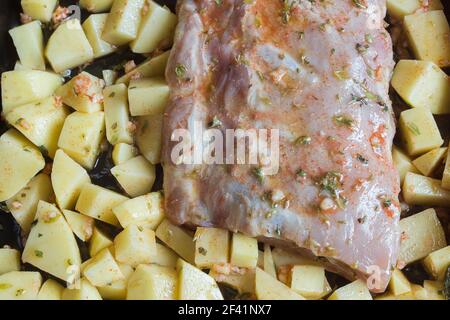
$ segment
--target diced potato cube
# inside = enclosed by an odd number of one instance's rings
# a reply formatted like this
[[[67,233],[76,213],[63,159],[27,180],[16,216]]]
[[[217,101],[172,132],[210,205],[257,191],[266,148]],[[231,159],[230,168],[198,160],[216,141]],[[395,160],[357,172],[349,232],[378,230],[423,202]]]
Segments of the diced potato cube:
[[[63,291],[64,291],[64,287],[53,279],[47,279],[43,284],[38,294],[37,299],[40,300],[61,300]]]
[[[25,67],[19,62],[21,61],[16,61],[14,68],[14,70],[28,70],[30,69]]]
[[[434,209],[431,208],[424,211],[400,220],[401,242],[398,260],[400,265],[406,265],[412,262],[422,259],[432,252],[442,248],[446,246],[446,240],[444,231]]]
[[[204,269],[209,269],[215,264],[223,264],[228,263],[229,251],[229,243],[230,239],[228,230],[213,228],[208,228],[198,227],[194,236],[196,249],[195,252],[195,263],[197,267]]]
[[[83,273],[84,277],[92,284],[98,287],[105,286],[109,283],[124,279],[124,277],[117,263],[108,248],[105,248],[95,255],[85,267],[84,266]]]
[[[38,101],[53,94],[56,89],[63,83],[63,79],[58,75],[48,72],[43,71],[26,69],[27,70],[20,70],[10,71],[2,73],[1,84],[2,102],[3,114],[6,114],[14,108],[14,107]]]
[[[92,285],[89,281],[85,279],[81,279],[79,284],[79,288],[70,289],[68,288],[64,289],[62,296],[62,300],[102,300],[101,296],[96,287]]]
[[[79,239],[85,242],[89,240],[93,234],[94,226],[94,219],[92,218],[73,211],[63,209],[63,214],[67,222],[74,233]]]
[[[34,19],[39,20],[43,22],[48,22],[52,19],[52,14],[55,8],[58,1],[56,0],[21,0],[21,5],[24,13]]]
[[[450,264],[450,246],[445,246],[447,247],[442,248],[431,253],[423,260],[423,264],[425,268],[434,279],[444,280],[447,269]]]
[[[61,104],[55,97],[51,96],[40,101],[15,107],[15,108],[6,114],[5,119],[40,149],[46,155],[53,158],[56,152],[58,139],[66,118],[70,113],[67,107]]]
[[[392,79],[392,86],[403,99],[412,107],[425,108],[429,109],[434,114],[446,114],[450,113],[450,83],[447,75],[436,65],[432,62],[427,61],[407,60],[400,60],[396,65]]]
[[[81,65],[91,61],[94,57],[94,52],[83,30],[79,20],[75,19],[71,19],[60,24],[57,29],[53,32],[48,41],[45,51],[46,56],[52,67],[55,72],[60,73],[64,71]]]
[[[81,265],[81,261],[80,252],[76,241],[71,229],[57,207],[41,200],[38,204],[36,215],[37,223],[31,230],[22,255],[22,261],[30,264],[50,274],[63,280],[68,281],[71,275],[69,267],[75,266],[76,267]]]
[[[123,83],[127,85],[131,79],[138,79],[156,77],[163,77],[164,75],[167,63],[171,51],[167,51],[159,55],[149,58],[135,68],[118,79],[117,79],[116,83]]]
[[[100,111],[98,112],[90,113],[74,112],[67,117],[60,135],[58,142],[58,147],[64,150],[65,153],[85,168],[89,170],[93,168],[98,155],[100,151],[100,144],[104,136],[105,130],[104,113]]]
[[[113,4],[104,28],[102,39],[114,45],[120,46],[125,44],[136,38],[138,32],[138,28],[141,20],[141,11],[146,0],[115,0]]]
[[[428,293],[426,289],[419,285],[413,284],[411,284],[412,292],[415,299],[420,300],[427,300],[428,298]]]
[[[259,268],[256,268],[255,291],[258,300],[304,300],[305,298],[300,295],[278,280]]]
[[[446,299],[443,294],[444,284],[442,281],[437,281],[425,280],[423,284],[424,288],[427,292],[428,301],[429,300],[444,300]]]
[[[448,38],[450,31],[449,25],[446,16],[442,10],[435,11],[431,11],[409,15],[404,17],[404,27],[410,43],[416,58],[427,61],[432,61],[440,67],[446,67],[450,65],[450,42]]]
[[[333,294],[327,300],[372,300],[372,297],[367,287],[366,283],[361,280],[357,280],[340,288],[333,292]]]
[[[121,164],[132,158],[136,157],[138,155],[138,151],[137,148],[132,145],[123,143],[119,143],[115,145],[114,146],[112,154],[113,164],[117,165]]]
[[[214,269],[210,269],[209,275],[214,278],[216,282],[225,284],[237,290],[240,295],[245,296],[253,297],[255,293],[255,269],[248,269],[243,273],[234,273],[232,272],[228,274],[221,273]]]
[[[104,89],[103,93],[104,99],[104,107],[106,127],[106,135],[109,142],[113,145],[120,143],[133,144],[133,133],[130,127],[131,123],[128,111],[128,104],[127,87],[123,84],[118,84],[116,85],[110,86]]]
[[[62,97],[63,102],[78,111],[89,113],[91,113],[103,110],[103,95],[102,91],[104,86],[103,80],[83,71],[61,87],[56,90],[55,94]]]
[[[143,156],[137,156],[137,157],[130,159],[123,163],[112,168],[111,171],[112,175],[114,176],[126,193],[132,197],[136,197],[150,192],[155,181],[156,175],[154,165],[150,164]]]
[[[95,13],[100,12],[104,12],[110,10],[114,1],[115,0],[80,0],[80,6],[81,6],[90,12],[94,12]]]
[[[93,50],[94,54],[94,58],[97,58],[105,56],[117,50],[117,47],[108,43],[101,38],[108,15],[109,14],[91,14],[84,22],[82,26],[88,40]]]
[[[3,159],[0,163],[0,201],[4,201],[12,197],[26,185],[39,171],[43,169],[45,165],[45,161],[39,150],[17,131],[14,129],[10,129],[0,137],[0,159]]]
[[[127,300],[176,300],[177,272],[172,268],[155,265],[139,265],[131,277],[128,284]]]
[[[163,113],[168,102],[169,94],[169,88],[165,81],[162,77],[155,78],[131,80],[129,85],[128,92],[130,110],[131,116],[139,116],[160,114]]]
[[[102,231],[95,227],[94,228],[93,233],[89,243],[89,253],[91,257],[93,257],[99,252],[103,249],[106,248],[113,246],[113,241]]]
[[[430,111],[424,108],[415,108],[404,111],[400,114],[399,126],[409,155],[414,156],[427,152],[435,148],[439,147],[443,144],[443,140],[433,116]]]
[[[407,173],[403,184],[402,191],[403,196],[406,203],[412,205],[437,206],[450,206],[450,191],[441,187],[441,180],[435,179],[412,173]]]
[[[411,289],[411,284],[401,271],[399,269],[395,269],[392,273],[391,278],[389,283],[389,287],[393,294],[396,296],[402,295],[407,293],[411,293],[412,287]]]
[[[404,16],[412,14],[421,9],[425,7],[423,0],[387,0],[387,6],[388,14],[396,18],[403,18]],[[444,9],[440,0],[428,0],[428,6],[426,6],[427,10],[439,10]]]
[[[394,164],[397,169],[398,172],[400,177],[400,183],[403,183],[405,177],[407,172],[410,172],[419,173],[417,169],[414,165],[409,157],[402,150],[395,146],[393,146],[392,155]]]
[[[129,198],[108,189],[92,184],[85,184],[82,189],[76,205],[76,210],[83,214],[119,227],[119,222],[111,209],[115,207],[129,199]]]
[[[445,167],[443,173],[442,181],[441,183],[442,187],[448,190],[450,189],[450,157],[447,153],[446,163],[445,161]]]
[[[18,250],[9,248],[0,248],[0,275],[13,271],[19,271],[20,269],[20,253]]]
[[[146,10],[145,14],[142,18],[138,31],[136,39],[130,43],[130,47],[133,52],[140,53],[146,53],[151,52],[160,47],[166,47],[172,45],[175,28],[177,23],[177,17],[166,7],[162,7],[153,1],[149,0],[145,5]]]
[[[123,228],[125,228],[132,224],[149,228],[154,230],[160,224],[164,217],[163,198],[160,192],[155,192],[128,200],[113,208],[113,212],[116,216]]]
[[[195,244],[192,236],[184,230],[179,227],[172,224],[169,220],[166,219],[161,222],[156,231],[156,236],[170,248],[175,251],[178,255],[187,261],[193,264],[195,263]]]
[[[290,252],[283,249],[277,247],[272,249],[272,254],[274,261],[275,265],[277,269],[284,266],[295,265],[321,265],[317,261],[307,258],[296,253]]]
[[[264,271],[269,274],[271,275],[275,278],[277,278],[277,275],[275,266],[273,258],[271,249],[269,244],[265,244],[264,247],[263,263]]]
[[[155,164],[160,164],[162,141],[162,136],[163,114],[158,114],[156,115],[152,115],[137,117],[137,133],[135,137],[136,143],[141,153],[150,163]]]
[[[114,239],[115,255],[117,261],[136,267],[140,264],[152,263],[152,257],[156,255],[155,231],[134,225],[131,225],[126,228]]]
[[[244,268],[255,268],[257,264],[258,256],[258,247],[257,240],[239,233],[234,233],[232,238],[231,251],[230,261],[232,265]]]
[[[174,251],[161,244],[157,243],[156,244],[156,255],[152,257],[152,263],[155,264],[168,267],[176,268],[176,264],[179,257],[178,256]]]
[[[14,271],[0,275],[0,301],[5,300],[36,300],[42,282],[42,278],[39,272],[27,272]]]
[[[50,178],[47,174],[40,173],[30,180],[31,181],[14,196],[6,201],[6,204],[9,210],[21,228],[24,233],[28,234],[31,228],[31,225],[34,219],[39,200],[47,201],[48,202],[53,198],[53,193]]]
[[[51,174],[53,189],[55,190],[56,200],[59,207],[63,209],[73,209],[83,186],[84,185],[91,182],[90,178],[86,170],[73,160],[60,148],[56,153],[53,164]]]
[[[116,300],[125,300],[127,295],[127,288],[130,277],[134,273],[134,269],[130,266],[125,264],[118,263],[120,270],[124,277],[124,279],[119,280],[97,288],[103,299]]]
[[[217,284],[213,278],[202,271],[181,259],[179,259],[177,263],[178,279],[178,300],[223,300],[222,294]]]
[[[291,273],[291,289],[303,296],[303,297],[311,299],[316,299],[320,298],[323,294],[324,289],[326,280],[325,273],[325,268],[317,266],[301,265],[297,265],[292,268]]]
[[[374,300],[416,300],[416,298],[412,292],[409,292],[401,295],[397,295],[397,296],[390,292],[380,295],[375,297]]]
[[[422,174],[426,176],[430,176],[437,168],[443,161],[447,153],[448,148],[444,147],[445,148],[437,148],[430,151],[412,161],[414,165]]]
[[[110,86],[114,84],[117,79],[118,75],[118,72],[113,70],[112,70],[107,69],[102,71],[103,80],[105,81],[105,85],[108,86]]]
[[[39,21],[34,21],[14,28],[8,31],[12,38],[22,65],[26,68],[46,71],[45,70],[44,45],[41,24]]]

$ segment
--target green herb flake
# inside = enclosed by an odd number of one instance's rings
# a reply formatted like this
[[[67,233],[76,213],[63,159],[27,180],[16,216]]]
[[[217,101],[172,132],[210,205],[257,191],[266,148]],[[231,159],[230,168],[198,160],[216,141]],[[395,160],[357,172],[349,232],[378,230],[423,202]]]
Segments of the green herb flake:
[[[17,289],[15,295],[17,297],[22,295],[27,291],[24,289]]]
[[[337,70],[333,72],[334,75],[337,79],[342,80],[346,80],[350,78],[349,74],[347,70]]]
[[[294,2],[289,3],[289,0],[283,0],[283,7],[281,11],[281,19],[283,24],[288,24],[291,18],[292,11],[294,4]]]
[[[34,250],[34,253],[36,257],[42,258],[43,256],[43,252],[39,250]]]
[[[7,283],[0,283],[0,290],[5,290],[10,288],[13,287],[11,284]]]
[[[307,174],[303,169],[299,169],[298,171],[297,169],[296,175],[299,177],[304,178],[308,175]]]
[[[186,67],[182,64],[177,64],[175,68],[175,73],[178,79],[179,78],[184,78],[186,73]]]
[[[305,145],[309,145],[313,139],[309,136],[304,135],[299,137],[295,140],[295,144]]]
[[[419,127],[414,123],[412,122],[408,122],[406,125],[409,130],[412,133],[416,136],[420,135],[421,134],[420,131]]]
[[[388,208],[392,205],[392,201],[389,199],[385,199],[383,202],[383,206],[384,208]]]
[[[347,116],[342,115],[338,115],[333,117],[334,121],[340,126],[352,127],[354,122],[355,121],[351,118]]]
[[[198,250],[199,254],[200,254],[204,256],[206,256],[207,252],[207,250],[203,247],[199,247]]]
[[[357,160],[364,164],[368,164],[368,159],[367,159],[360,154],[357,154]]]
[[[214,116],[212,120],[209,124],[209,128],[217,128],[222,126],[222,122],[220,120],[217,116]]]
[[[263,183],[264,179],[264,174],[262,168],[258,167],[252,170],[253,175],[257,178],[260,183]]]
[[[352,0],[352,1],[354,5],[355,6],[360,9],[367,9],[367,5],[362,1],[364,0]]]
[[[220,6],[221,4],[222,6],[222,0],[215,0],[216,5]]]
[[[113,98],[115,96],[115,92],[111,92],[108,97],[111,98]]]

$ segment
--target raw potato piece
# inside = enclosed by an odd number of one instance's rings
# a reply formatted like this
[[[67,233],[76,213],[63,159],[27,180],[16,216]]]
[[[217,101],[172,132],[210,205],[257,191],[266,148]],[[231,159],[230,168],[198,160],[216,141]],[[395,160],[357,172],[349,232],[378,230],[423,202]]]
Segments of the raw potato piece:
[[[444,287],[444,283],[440,281],[435,281],[425,280],[423,284],[424,289],[427,291],[428,300],[444,300],[446,299],[443,294]]]
[[[38,268],[54,276],[66,281],[68,281],[71,275],[68,268],[72,266],[81,266],[81,259],[79,249],[72,231],[62,215],[54,205],[40,201],[36,213],[37,224],[32,228],[24,249],[21,260],[25,263],[29,263]]]
[[[48,22],[51,20],[53,12],[55,8],[58,1],[56,0],[21,0],[21,5],[25,14],[29,16],[34,19],[39,20],[43,22]]]
[[[55,94],[62,97],[63,102],[78,111],[89,113],[91,113],[103,110],[103,96],[102,91],[104,87],[104,81],[88,73],[83,71],[61,87],[56,90]]]
[[[436,65],[432,62],[426,61],[406,60],[402,60],[397,63],[391,82],[393,87],[402,98],[412,107],[425,108],[429,109],[434,114],[446,114],[450,113],[450,83],[447,75]]]
[[[323,294],[324,288],[327,281],[325,275],[325,270],[323,267],[315,266],[303,265],[305,266],[294,266],[291,271],[291,289],[303,296],[303,297],[311,299],[319,299]]]
[[[168,101],[169,95],[169,88],[162,76],[157,78],[131,80],[129,86],[128,93],[131,116],[139,116],[160,114],[163,113]]]
[[[387,6],[388,14],[396,18],[402,18],[407,15],[410,15],[414,13],[418,10],[424,7],[428,10],[442,10],[443,8],[442,4],[440,0],[428,0],[428,5],[426,8],[422,0],[387,0]]]
[[[178,258],[177,254],[173,251],[162,244],[156,243],[156,255],[152,257],[152,263],[155,264],[162,266],[170,267],[172,268],[176,268],[176,265]]]
[[[167,51],[163,53],[153,57],[149,58],[135,68],[118,79],[115,83],[123,83],[128,85],[130,79],[138,79],[154,77],[164,77],[165,70],[170,52],[171,51]]]
[[[62,210],[63,214],[67,221],[70,227],[76,236],[81,240],[85,242],[89,240],[93,234],[94,224],[94,219],[90,217],[80,214],[80,213],[68,210]]]
[[[6,248],[0,248],[0,275],[13,271],[19,271],[20,269],[20,253],[18,250],[4,247]]]
[[[161,222],[156,231],[156,236],[170,248],[175,251],[178,255],[187,261],[193,264],[195,263],[195,244],[192,236],[187,233],[186,231],[175,225],[171,224],[169,220],[166,219]]]
[[[423,264],[425,268],[431,276],[435,279],[440,280],[444,280],[447,269],[450,264],[450,245],[443,248],[435,251],[431,253],[423,260]]]
[[[160,163],[161,152],[162,142],[162,136],[163,114],[159,114],[155,115],[151,115],[147,116],[137,117],[137,133],[135,136],[136,144],[138,147],[141,154],[151,163],[155,165]]]
[[[39,200],[41,200],[49,202],[53,197],[53,192],[50,178],[47,174],[40,173],[34,177],[31,181],[14,196],[6,201],[7,207],[21,228],[24,233],[28,234],[31,228],[31,225],[34,219]]]
[[[357,280],[353,282],[337,289],[327,300],[372,300],[372,297],[368,289],[366,284],[361,280]]]
[[[162,7],[153,1],[150,0],[145,4],[146,12],[142,18],[137,36],[137,38],[130,43],[131,50],[136,53],[149,53],[160,47],[168,46],[172,45],[175,28],[177,23],[177,17],[166,7]]]
[[[0,202],[8,199],[15,195],[20,190],[45,166],[45,161],[39,150],[17,131],[14,129],[10,129],[0,137],[0,159],[3,159],[0,163]]]
[[[266,244],[264,244],[264,252],[263,261],[264,271],[266,272],[275,278],[277,278],[277,275],[275,266],[270,245]]]
[[[114,1],[115,0],[80,0],[80,6],[81,6],[91,12],[97,13],[98,12],[104,12],[110,10]]]
[[[217,271],[211,268],[209,275],[215,279],[219,283],[224,283],[238,291],[240,294],[244,294],[248,295],[249,294],[253,295],[255,292],[255,270],[250,269],[246,270],[246,272],[242,274],[236,273],[231,272],[230,274],[224,274]]]
[[[84,268],[82,273],[85,278],[92,284],[97,287],[105,286],[110,283],[124,279],[124,276],[121,271],[117,263],[108,248],[105,248],[92,258],[88,264]]]
[[[412,291],[411,284],[405,276],[399,269],[395,269],[392,273],[391,278],[389,284],[389,288],[395,296],[397,296],[409,293]]]
[[[80,285],[79,289],[70,289],[68,288],[64,289],[62,296],[62,300],[102,300],[101,296],[96,287],[93,286],[89,281],[85,279],[81,279],[79,285]]]
[[[106,135],[109,142],[113,145],[120,143],[132,144],[133,142],[132,130],[129,129],[131,124],[128,111],[128,106],[127,87],[123,84],[118,84],[112,86],[106,87],[103,92],[104,100],[104,107],[106,127]]]
[[[252,268],[256,267],[258,258],[258,247],[257,240],[239,233],[234,233],[232,238],[231,251],[230,261],[232,265],[244,268]]]
[[[134,269],[130,266],[125,264],[117,263],[124,277],[123,279],[110,283],[105,286],[99,287],[97,288],[103,299],[116,300],[125,300],[127,296],[127,288],[130,277],[134,273]]]
[[[93,257],[99,252],[103,249],[106,248],[113,246],[113,241],[104,233],[100,230],[94,226],[94,230],[91,238],[89,244],[89,253],[91,257]]]
[[[90,178],[86,170],[68,156],[63,150],[59,149],[56,153],[53,164],[51,174],[53,190],[55,190],[56,200],[59,207],[63,209],[73,209],[83,186],[84,185],[91,182]]]
[[[98,155],[100,151],[100,144],[103,138],[105,130],[104,113],[100,111],[100,112],[89,113],[75,112],[69,115],[66,119],[58,141],[58,147],[64,150],[65,153],[85,168],[89,170],[93,168]]]
[[[45,281],[40,290],[37,297],[38,300],[61,300],[63,291],[64,291],[64,287],[53,279],[49,279]]]
[[[136,38],[141,18],[141,11],[146,0],[115,0],[113,4],[104,28],[102,39],[111,44],[118,46],[123,45],[135,39]]]
[[[129,198],[108,189],[92,184],[85,184],[82,189],[76,204],[76,210],[83,214],[119,227],[119,222],[111,209],[129,199]]]
[[[54,157],[56,152],[58,139],[65,121],[70,112],[67,107],[62,104],[56,97],[51,96],[40,101],[16,107],[5,115],[5,119],[40,149],[43,154],[52,158]]]
[[[118,72],[113,70],[108,70],[108,69],[102,71],[103,80],[105,81],[105,85],[108,86],[109,86],[113,85],[115,81],[116,81],[118,76]]]
[[[445,166],[442,179],[442,184],[441,182],[442,187],[448,190],[450,189],[450,158],[448,154],[447,153],[446,163],[445,161]]]
[[[37,101],[52,95],[57,88],[63,83],[63,79],[58,75],[48,72],[36,70],[28,70],[20,70],[10,71],[2,73],[1,86],[3,114],[6,114],[15,107]]]
[[[316,265],[321,266],[319,265],[321,264],[314,260],[307,258],[296,253],[291,252],[280,248],[273,248],[272,250],[272,254],[275,265],[277,269],[284,266],[293,265]]]
[[[400,220],[401,242],[398,263],[401,265],[406,265],[412,262],[422,259],[432,252],[442,248],[446,246],[446,241],[444,231],[434,209],[431,208],[424,211]]]
[[[128,200],[113,208],[113,212],[116,216],[123,228],[125,228],[132,224],[139,226],[144,226],[153,230],[160,224],[164,217],[163,198],[160,192],[154,192],[149,194]]]
[[[36,300],[42,282],[42,278],[39,272],[27,272],[13,271],[5,274],[0,275],[0,301],[5,300]]]
[[[181,259],[179,259],[177,263],[178,279],[178,300],[223,300],[223,297],[216,282],[212,277]]]
[[[115,145],[114,146],[112,154],[113,164],[117,165],[121,164],[132,158],[136,157],[138,154],[138,150],[132,145],[123,143],[119,143]]]
[[[414,108],[401,112],[400,116],[399,125],[408,153],[411,156],[419,155],[441,146],[443,142],[443,140],[433,116],[429,110],[422,108]]]
[[[255,292],[258,300],[305,300],[305,298],[300,295],[292,290],[284,284],[273,277],[259,268],[256,268],[255,288]]]
[[[400,183],[403,183],[405,177],[408,171],[409,172],[419,173],[419,172],[412,162],[410,158],[401,150],[397,147],[393,145],[392,155],[394,164],[397,169],[400,179]]]
[[[121,232],[114,240],[115,256],[118,261],[135,267],[141,264],[151,263],[152,257],[156,255],[156,250],[155,231],[133,225],[130,225]]]
[[[402,188],[403,196],[407,204],[413,205],[436,206],[441,206],[450,207],[450,191],[442,188],[441,185],[441,180],[435,179],[412,173],[407,173]]]
[[[195,242],[195,265],[199,268],[204,269],[208,269],[212,268],[214,264],[224,264],[228,263],[229,251],[229,244],[230,238],[228,230],[215,228],[208,228],[198,227],[194,236]]]
[[[71,20],[61,23],[49,38],[45,52],[47,58],[55,72],[60,73],[66,70],[73,68],[91,61],[94,57],[94,52],[83,30],[79,20],[75,19],[70,19]]]
[[[110,44],[105,41],[101,38],[108,15],[109,14],[93,14],[88,17],[85,21],[82,26],[88,40],[93,50],[94,54],[94,58],[99,58],[107,55],[117,50],[117,47]]]
[[[8,31],[12,38],[18,54],[21,63],[25,68],[41,70],[45,71],[44,45],[41,24],[39,21],[34,21],[14,28]]]
[[[414,165],[422,174],[426,176],[430,176],[437,168],[443,161],[447,153],[448,148],[444,147],[445,148],[438,148],[434,149],[419,157],[412,161]]]
[[[446,16],[442,10],[431,11],[409,15],[404,18],[404,27],[411,46],[417,59],[428,61],[432,61],[440,67],[446,67],[450,65],[450,42],[448,38],[450,31],[449,25]]]
[[[155,265],[139,265],[129,280],[127,294],[127,300],[175,300],[177,296],[176,295],[177,275],[176,270],[172,268]]]
[[[111,171],[112,175],[114,176],[126,193],[132,197],[136,197],[150,192],[156,178],[154,165],[150,164],[143,156],[138,156],[112,168]]]

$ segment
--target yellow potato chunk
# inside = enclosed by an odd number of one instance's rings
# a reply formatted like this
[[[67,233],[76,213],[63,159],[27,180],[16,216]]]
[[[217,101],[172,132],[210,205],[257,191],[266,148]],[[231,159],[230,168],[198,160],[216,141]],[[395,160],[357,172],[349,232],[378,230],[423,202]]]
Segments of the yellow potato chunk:
[[[448,190],[450,189],[450,158],[448,154],[447,153],[446,163],[445,161],[445,166],[442,179],[442,184],[441,182],[442,187]]]
[[[93,50],[94,54],[94,58],[99,58],[107,55],[117,50],[117,47],[108,43],[101,38],[108,15],[109,14],[91,14],[84,22],[82,26],[88,40]]]
[[[58,1],[56,0],[21,0],[21,5],[24,13],[34,19],[39,20],[43,22],[48,22],[52,19],[52,14],[55,8]]]
[[[163,114],[155,114],[157,115],[152,115],[137,117],[137,132],[135,136],[136,144],[141,154],[151,163],[155,165],[160,163],[162,143],[162,136]]]
[[[423,260],[423,264],[425,268],[431,276],[435,279],[440,280],[444,280],[447,269],[450,264],[450,246],[445,246],[447,247],[442,248],[431,253]]]
[[[411,46],[417,59],[428,61],[432,61],[440,67],[446,67],[450,65],[450,42],[448,38],[450,31],[449,25],[446,16],[442,10],[435,11],[431,11],[409,15],[404,17],[404,27]]]
[[[128,285],[127,300],[175,300],[176,298],[177,274],[174,268],[165,267],[152,264],[153,265],[139,265],[136,270],[130,278]]]
[[[394,164],[399,174],[400,179],[400,183],[403,183],[405,177],[408,171],[409,172],[419,173],[419,172],[412,162],[409,156],[405,154],[402,150],[395,146],[393,146],[392,155]]]
[[[394,269],[392,273],[391,278],[389,284],[389,288],[395,296],[403,295],[409,293],[412,291],[411,284],[409,281],[402,272],[398,269]]]
[[[443,8],[442,4],[440,0],[428,0],[428,7],[425,7],[423,0],[387,0],[387,6],[388,14],[393,17],[398,18],[402,18],[407,15],[410,15],[414,13],[418,10],[424,8],[428,10],[442,10]]]
[[[43,284],[38,294],[37,299],[40,300],[61,300],[63,291],[64,291],[64,287],[53,279],[47,279]]]
[[[100,287],[105,286],[110,283],[124,279],[124,277],[116,261],[107,247],[95,255],[90,261],[87,265],[85,265],[82,273],[89,282],[95,286]]]
[[[234,233],[232,238],[231,251],[230,261],[232,265],[244,268],[255,268],[257,264],[258,256],[258,247],[257,240],[239,233]]]
[[[300,295],[284,284],[264,271],[259,268],[256,268],[255,288],[255,292],[258,300],[305,300],[305,298]]]
[[[439,147],[443,144],[443,140],[433,116],[430,111],[424,108],[416,108],[403,111],[400,115],[399,126],[407,151],[410,156],[416,156],[427,152],[435,148]]]
[[[134,270],[131,266],[124,264],[118,263],[120,269],[125,279],[118,280],[101,287],[97,288],[99,292],[103,299],[114,300],[125,300],[127,295],[127,290],[128,282],[131,276],[134,272]]]
[[[216,282],[225,284],[233,288],[239,292],[243,296],[254,297],[255,291],[255,269],[248,269],[243,273],[234,273],[232,272],[228,274],[220,273],[214,269],[210,269],[209,275],[214,278]]]
[[[111,171],[112,175],[114,176],[126,193],[132,197],[136,197],[150,192],[154,183],[156,178],[155,167],[151,164],[142,156],[137,156],[137,157],[130,159],[123,163],[112,168]]]
[[[36,300],[42,282],[42,278],[39,272],[27,272],[14,271],[0,275],[0,301],[5,300]]]
[[[103,80],[105,81],[106,86],[110,86],[114,84],[114,83],[117,79],[118,75],[118,72],[113,70],[112,70],[107,69],[102,71]]]
[[[93,257],[99,252],[103,249],[106,248],[113,246],[113,242],[104,232],[99,229],[95,227],[94,228],[93,233],[89,243],[89,253],[91,257]]]
[[[131,116],[139,116],[160,114],[163,113],[168,102],[169,94],[169,88],[163,77],[159,77],[157,78],[142,79],[136,80],[131,80],[129,85],[128,92],[130,110]]]
[[[308,299],[317,299],[323,296],[323,292],[325,287],[326,279],[325,274],[325,270],[323,267],[306,265],[297,265],[292,268],[291,273],[291,289]]]
[[[76,288],[72,289],[68,288],[64,289],[62,296],[62,300],[102,300],[101,296],[96,287],[92,285],[89,281],[83,278],[79,282],[79,288]]]
[[[136,79],[156,77],[163,77],[164,75],[167,63],[171,51],[167,51],[163,53],[149,58],[143,62],[135,68],[118,79],[115,83],[123,83],[127,85],[131,79]]]
[[[444,287],[444,283],[441,281],[437,281],[425,280],[423,284],[424,288],[427,292],[428,301],[429,300],[444,300],[446,299],[443,294]]]
[[[41,70],[45,71],[44,45],[41,24],[39,21],[34,21],[29,23],[19,26],[9,30],[9,33],[12,38],[18,54],[21,63],[25,68]]]
[[[74,233],[79,239],[85,242],[89,240],[93,234],[94,226],[94,219],[92,218],[70,210],[62,210],[67,222]]]
[[[119,84],[111,86],[104,89],[103,93],[104,99],[104,106],[106,129],[106,135],[109,142],[113,145],[120,143],[133,144],[133,138],[132,131],[130,128],[131,123],[128,111],[128,104],[127,87],[123,84]]]
[[[115,256],[118,261],[135,267],[141,264],[152,263],[152,257],[156,255],[156,250],[155,231],[134,225],[130,225],[121,232],[114,240]]]
[[[64,71],[81,65],[91,61],[94,57],[94,52],[83,30],[79,20],[75,19],[71,19],[60,24],[57,29],[53,32],[48,41],[45,51],[46,56],[52,67],[55,72],[60,73]]]
[[[168,267],[175,268],[176,268],[177,261],[179,257],[178,256],[174,251],[163,245],[159,243],[156,243],[156,255],[152,257],[152,263],[155,264]]]
[[[115,0],[80,0],[80,6],[81,6],[90,12],[96,13],[100,12],[104,12],[110,10],[114,1]]]
[[[450,206],[450,191],[441,187],[441,180],[435,179],[412,173],[407,173],[403,184],[402,191],[404,199],[407,204],[413,205],[436,206]]]
[[[114,146],[112,154],[113,164],[117,165],[121,164],[132,158],[136,157],[138,155],[138,151],[137,148],[132,145],[123,143],[119,143],[115,145]]]
[[[208,228],[198,227],[194,236],[196,249],[195,252],[195,262],[196,266],[202,269],[209,269],[215,264],[224,264],[228,263],[229,251],[229,243],[230,239],[228,230],[213,228]]]
[[[274,277],[275,278],[277,278],[277,275],[275,265],[272,254],[272,251],[269,244],[264,244],[263,264],[263,270]]]
[[[413,165],[425,176],[430,176],[437,168],[443,161],[447,154],[448,148],[444,147],[442,148],[437,148],[430,151],[412,161]],[[415,172],[410,170],[409,170],[411,172]]]
[[[272,254],[274,261],[275,265],[277,269],[283,266],[296,265],[321,265],[317,261],[310,259],[296,253],[284,250],[285,249],[277,248],[273,248],[272,250]]]
[[[393,87],[397,92],[410,106],[420,108],[427,108],[434,114],[446,114],[450,113],[450,83],[447,75],[435,64],[429,61],[405,60],[400,60],[397,64],[395,68],[391,83]]]
[[[422,259],[432,252],[442,248],[446,246],[446,241],[444,231],[434,209],[431,208],[424,211],[400,220],[401,242],[398,260],[400,264],[406,265],[412,262]]]
[[[372,300],[372,297],[367,287],[366,283],[361,280],[357,280],[340,288],[333,292],[333,294],[327,300]]]
[[[13,271],[19,271],[20,269],[20,253],[18,250],[4,247],[6,248],[0,248],[0,275]]]
[[[164,243],[181,257],[187,261],[193,264],[195,263],[195,244],[192,236],[184,230],[179,227],[172,224],[169,220],[165,219],[160,224],[156,230],[156,237]]]

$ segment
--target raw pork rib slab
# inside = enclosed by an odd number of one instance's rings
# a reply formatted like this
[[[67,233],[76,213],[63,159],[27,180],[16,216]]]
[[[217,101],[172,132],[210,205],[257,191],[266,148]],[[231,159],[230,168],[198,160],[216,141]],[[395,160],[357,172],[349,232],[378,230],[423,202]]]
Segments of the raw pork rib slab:
[[[326,0],[322,1],[238,0],[183,0],[178,3],[179,22],[166,73],[171,92],[170,100],[164,119],[162,156],[167,215],[174,223],[192,226],[214,226],[244,233],[276,245],[291,247],[324,263],[328,269],[339,273],[350,279],[368,279],[378,267],[381,283],[372,291],[382,291],[388,283],[391,269],[395,266],[399,244],[398,223],[400,212],[398,199],[399,179],[391,158],[391,150],[395,127],[388,90],[393,64],[391,38],[384,28],[385,0]],[[172,140],[172,131],[182,128],[192,131],[194,121],[201,121],[205,129],[214,118],[222,132],[226,129],[276,128],[280,130],[280,169],[276,175],[257,177],[255,165],[185,165],[171,160],[171,151],[178,142]]]

